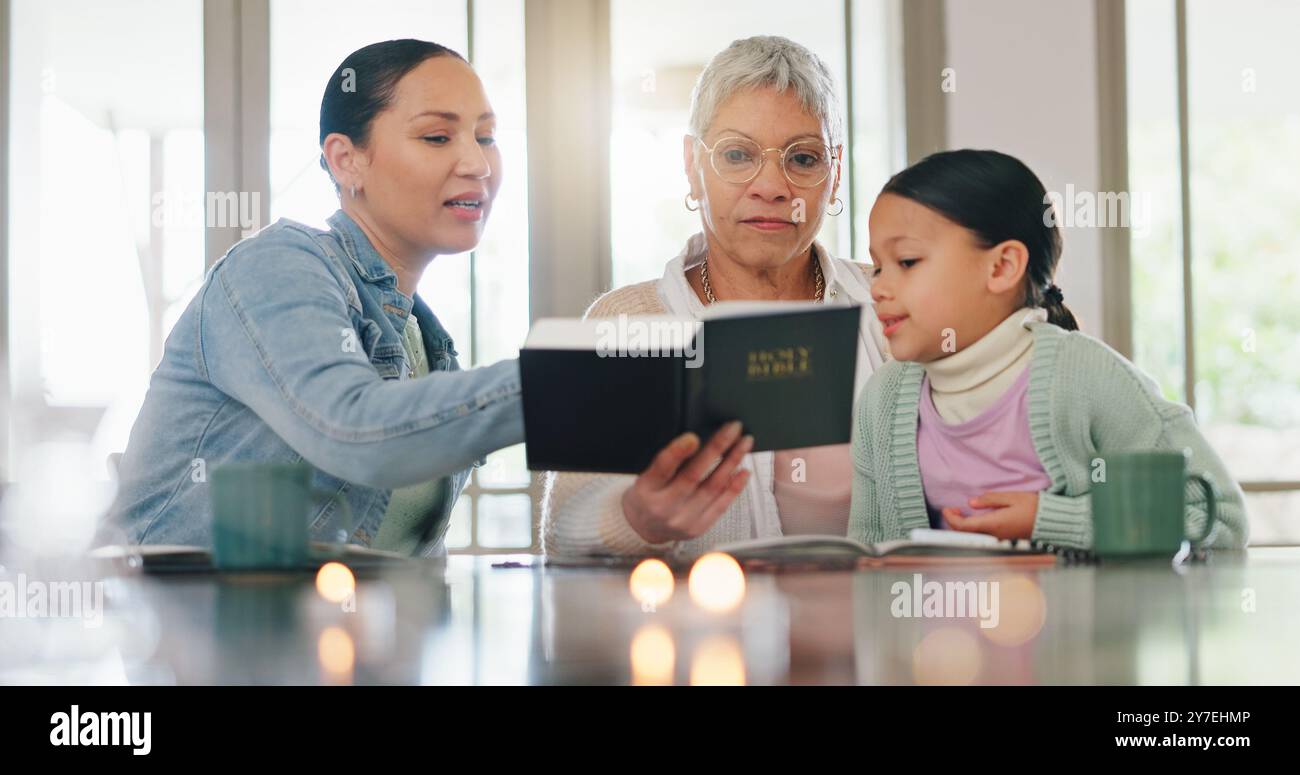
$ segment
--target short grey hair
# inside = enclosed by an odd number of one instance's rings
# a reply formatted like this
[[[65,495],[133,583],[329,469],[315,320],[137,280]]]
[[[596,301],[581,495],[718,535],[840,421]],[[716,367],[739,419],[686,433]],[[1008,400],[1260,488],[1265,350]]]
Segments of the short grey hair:
[[[835,147],[843,143],[843,117],[836,94],[834,77],[824,62],[804,46],[780,36],[756,36],[735,41],[714,57],[701,74],[692,93],[689,129],[694,136],[703,138],[723,103],[739,92],[770,86],[781,92],[793,88],[806,111],[820,121],[829,146]]]

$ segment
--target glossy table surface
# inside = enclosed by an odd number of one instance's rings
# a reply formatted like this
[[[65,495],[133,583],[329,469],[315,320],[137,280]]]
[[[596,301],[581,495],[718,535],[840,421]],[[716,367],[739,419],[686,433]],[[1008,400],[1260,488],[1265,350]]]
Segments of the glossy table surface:
[[[1031,568],[981,567],[815,571],[747,572],[726,610],[706,609],[708,589],[692,590],[685,572],[678,573],[671,597],[652,605],[634,598],[628,568],[543,567],[536,557],[454,557],[358,578],[353,593],[330,603],[330,585],[310,575],[120,575],[107,580],[102,622],[0,620],[0,683],[333,684],[917,684],[1260,684],[1300,683],[1300,548],[1259,548],[1177,568],[1165,561]],[[970,590],[983,590],[990,608],[967,610],[952,607]]]

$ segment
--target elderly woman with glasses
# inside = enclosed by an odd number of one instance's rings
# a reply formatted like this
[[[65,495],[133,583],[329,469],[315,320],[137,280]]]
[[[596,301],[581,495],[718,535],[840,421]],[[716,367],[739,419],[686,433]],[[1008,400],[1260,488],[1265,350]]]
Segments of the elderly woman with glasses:
[[[844,205],[837,196],[843,153],[843,124],[831,72],[816,55],[786,38],[761,36],[737,41],[713,58],[695,85],[683,157],[689,191],[684,206],[700,213],[701,227],[658,279],[615,289],[598,298],[586,313],[592,318],[642,313],[698,316],[718,300],[785,300],[862,306],[855,393],[882,362],[886,348],[870,299],[869,276],[863,265],[833,258],[814,240],[826,215],[839,215]],[[752,440],[735,421],[704,441],[689,432],[668,444],[640,476],[563,473],[548,475],[543,506],[544,548],[551,555],[696,555],[725,542],[790,534],[846,534],[851,496],[852,467],[847,444],[751,454]],[[790,406],[790,422],[798,422],[799,406]]]

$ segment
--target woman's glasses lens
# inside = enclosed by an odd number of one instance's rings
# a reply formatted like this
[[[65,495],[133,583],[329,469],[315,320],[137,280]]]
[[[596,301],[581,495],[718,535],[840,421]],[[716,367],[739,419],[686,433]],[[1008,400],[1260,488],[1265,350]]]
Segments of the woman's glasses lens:
[[[764,151],[758,144],[744,138],[724,138],[717,142],[712,150],[711,160],[716,173],[726,182],[738,184],[750,182],[758,173],[764,158]],[[782,159],[783,170],[788,180],[795,185],[805,187],[818,185],[828,177],[831,166],[831,158],[828,150],[823,144],[809,141],[795,144],[786,149]]]

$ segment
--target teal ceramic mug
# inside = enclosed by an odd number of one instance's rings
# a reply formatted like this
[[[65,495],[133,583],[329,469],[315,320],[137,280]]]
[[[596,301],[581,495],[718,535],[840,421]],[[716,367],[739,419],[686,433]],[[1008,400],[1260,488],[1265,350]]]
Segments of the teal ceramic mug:
[[[312,467],[304,463],[236,463],[214,468],[209,478],[213,510],[213,564],[221,570],[293,568],[309,566],[320,552],[314,551],[309,541],[309,521],[316,505],[323,501],[333,501],[340,525],[335,535],[341,543],[351,531],[351,514],[346,500],[337,494],[311,488]]]
[[[1200,475],[1188,472],[1186,455],[1176,451],[1142,451],[1105,455],[1102,480],[1093,484],[1091,494],[1095,553],[1100,557],[1172,556],[1179,551],[1185,539],[1199,545],[1207,539],[1216,521],[1219,494],[1213,482]],[[1186,494],[1189,481],[1201,488],[1205,495],[1207,521],[1199,535],[1189,535],[1186,523]]]

